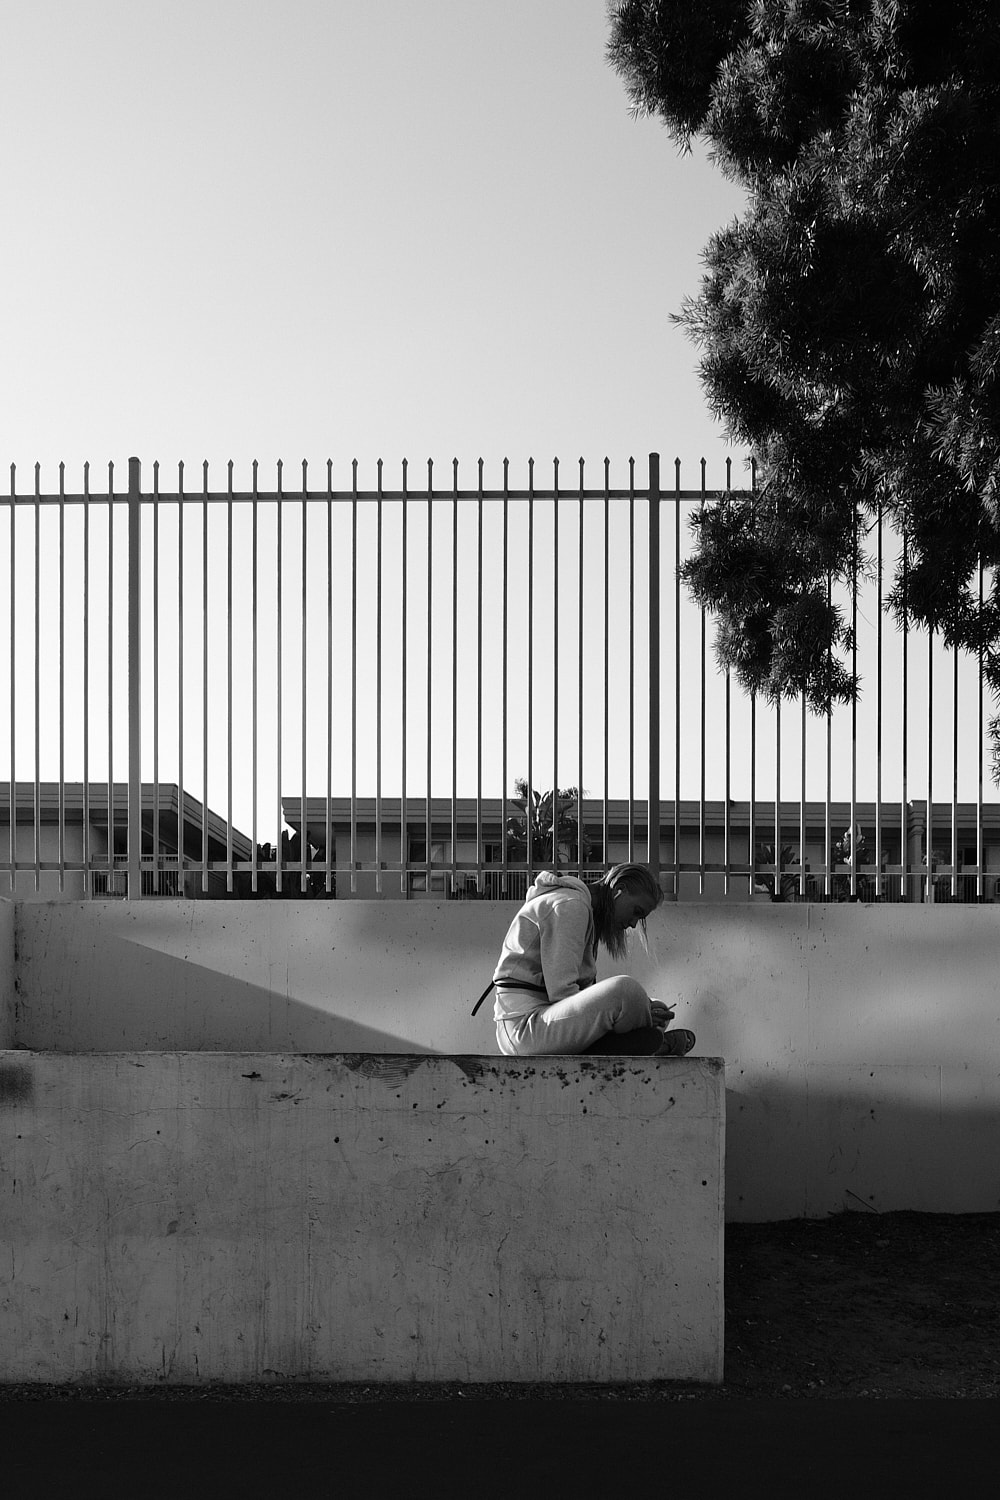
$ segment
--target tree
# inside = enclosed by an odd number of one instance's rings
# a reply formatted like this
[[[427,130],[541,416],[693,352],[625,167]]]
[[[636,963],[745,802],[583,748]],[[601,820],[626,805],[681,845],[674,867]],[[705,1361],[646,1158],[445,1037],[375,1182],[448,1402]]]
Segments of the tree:
[[[530,829],[531,861],[534,865],[555,863],[553,852],[553,823],[555,827],[558,862],[564,864],[588,859],[591,849],[591,842],[585,826],[580,823],[577,815],[581,794],[576,787],[556,791],[554,800],[552,791],[540,793],[531,789],[522,777],[515,781],[514,811],[509,814],[506,825],[506,833],[509,857],[514,860],[527,860]]]
[[[259,871],[257,878],[257,891],[252,890],[252,874],[248,871],[237,872],[234,878],[234,894],[239,899],[336,899],[336,876],[332,876],[331,891],[326,891],[325,876],[321,871],[307,873],[307,889],[302,891],[300,871],[284,868],[281,892],[277,888],[276,874],[266,870]],[[281,834],[281,860],[283,866],[300,862],[302,857],[301,833],[283,830]],[[257,845],[256,856],[259,864],[276,863],[278,850],[269,843]],[[313,860],[325,851],[307,842],[307,861]]]
[[[755,863],[759,865],[773,865],[780,862],[781,873],[779,895],[775,896],[775,874],[757,873],[754,878],[753,893],[770,894],[772,900],[789,901],[796,900],[800,889],[799,852],[790,845],[781,845],[780,850],[780,861],[775,860],[774,845],[758,842],[755,847]]]
[[[986,682],[1000,700],[1000,316],[1000,11],[991,0],[628,0],[611,6],[610,60],[626,80],[635,112],[658,114],[684,149],[696,134],[708,141],[719,168],[747,192],[747,211],[709,241],[701,290],[674,315],[701,349],[699,372],[709,401],[733,440],[748,447],[757,461],[758,489],[708,507],[695,519],[696,549],[682,571],[696,599],[717,613],[719,657],[747,688],[774,700],[803,693],[818,711],[854,696],[859,688],[839,653],[850,645],[849,623],[834,602],[831,582],[848,582],[867,566],[864,537],[880,512],[906,541],[886,605],[894,615],[939,631],[946,643],[982,655]],[[1000,718],[991,724],[996,778]]]
[[[875,897],[875,880],[869,875],[856,872],[858,867],[870,865],[874,862],[874,856],[866,835],[859,823],[852,829],[848,828],[832,846],[831,857],[833,866],[849,864],[855,871],[855,893],[853,899],[870,903]],[[845,901],[852,899],[850,875],[835,874],[832,881],[833,891],[837,899]]]

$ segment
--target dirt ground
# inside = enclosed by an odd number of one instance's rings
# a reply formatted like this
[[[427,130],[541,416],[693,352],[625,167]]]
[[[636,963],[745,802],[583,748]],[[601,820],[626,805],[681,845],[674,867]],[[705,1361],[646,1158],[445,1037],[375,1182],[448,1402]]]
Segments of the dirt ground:
[[[728,1226],[726,1252],[726,1394],[737,1396],[997,1397],[1000,1393],[1000,1301],[997,1278],[1000,1250],[1000,1215],[848,1212],[825,1219]]]
[[[687,1386],[669,1382],[596,1388],[576,1385],[400,1386],[295,1385],[180,1387],[88,1387],[0,1386],[0,1400],[63,1396],[68,1399],[333,1400],[358,1402],[455,1398],[556,1399],[586,1395],[595,1398],[657,1400],[776,1397],[813,1398],[995,1398],[1000,1396],[1000,1213],[952,1215],[849,1212],[823,1219],[728,1227],[726,1238],[726,1373],[723,1387]]]

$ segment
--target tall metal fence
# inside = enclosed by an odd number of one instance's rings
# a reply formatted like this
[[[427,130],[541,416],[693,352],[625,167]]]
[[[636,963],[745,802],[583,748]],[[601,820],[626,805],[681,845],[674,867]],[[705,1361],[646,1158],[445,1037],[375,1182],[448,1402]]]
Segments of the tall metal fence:
[[[8,579],[7,642],[0,644],[0,699],[11,703],[0,794],[0,877],[18,895],[373,895],[503,897],[521,894],[537,868],[559,865],[591,879],[620,857],[647,860],[675,896],[992,900],[1000,873],[1000,810],[987,772],[982,667],[908,626],[891,626],[880,606],[900,541],[881,521],[863,538],[858,570],[840,600],[855,629],[851,665],[864,680],[860,702],[816,718],[802,702],[775,709],[745,695],[714,663],[710,621],[686,596],[677,569],[692,547],[690,516],[754,479],[727,459],[712,488],[704,460],[691,487],[678,459],[664,470],[656,453],[614,485],[607,460],[595,479],[582,462],[486,478],[401,465],[398,488],[361,486],[356,462],[345,484],[329,463],[318,487],[304,463],[291,485],[281,464],[269,489],[252,465],[250,487],[211,487],[207,464],[193,490],[181,464],[172,483],[131,459],[125,486],[111,467],[100,491],[84,468],[82,489],[43,493],[39,469],[25,491],[13,467],[0,525],[0,578]]]

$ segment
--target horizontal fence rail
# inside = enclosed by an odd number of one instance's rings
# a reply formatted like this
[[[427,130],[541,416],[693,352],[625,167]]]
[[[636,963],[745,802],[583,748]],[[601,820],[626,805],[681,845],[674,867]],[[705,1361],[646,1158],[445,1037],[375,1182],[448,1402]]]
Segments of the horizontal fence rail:
[[[609,462],[594,485],[581,460],[570,476],[557,464],[487,487],[481,462],[470,486],[453,463],[443,483],[431,462],[416,475],[404,460],[399,489],[359,487],[357,463],[336,487],[331,463],[317,488],[304,463],[292,486],[279,463],[274,487],[236,488],[230,463],[224,489],[211,489],[207,464],[193,490],[180,464],[171,488],[132,459],[124,488],[109,465],[106,489],[92,492],[88,467],[79,492],[42,493],[39,469],[24,493],[13,469],[0,526],[0,575],[10,584],[0,686],[11,707],[0,793],[0,877],[17,896],[365,896],[518,899],[539,869],[556,867],[590,880],[621,859],[648,861],[674,897],[828,900],[996,900],[1000,891],[1000,804],[984,790],[984,692],[981,663],[946,651],[927,632],[888,624],[881,606],[901,543],[879,518],[849,588],[830,587],[853,624],[852,665],[864,682],[860,701],[817,718],[801,703],[774,708],[746,695],[714,663],[709,621],[684,592],[677,570],[692,548],[690,517],[733,490],[731,460],[721,487],[709,488],[704,460],[693,488],[653,453],[640,483],[630,459],[625,484],[612,485]]]

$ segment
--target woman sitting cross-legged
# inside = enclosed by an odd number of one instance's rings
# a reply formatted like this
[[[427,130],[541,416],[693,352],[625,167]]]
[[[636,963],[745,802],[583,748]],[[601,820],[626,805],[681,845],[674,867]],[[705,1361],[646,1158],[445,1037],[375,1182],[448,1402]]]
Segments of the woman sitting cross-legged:
[[[675,1015],[671,1007],[650,997],[638,981],[624,974],[596,980],[597,951],[599,943],[616,960],[626,955],[629,930],[641,926],[662,900],[662,890],[646,865],[617,864],[594,886],[575,877],[546,871],[540,873],[508,930],[494,976],[496,995],[494,1012],[499,1050],[507,1056],[601,1053],[686,1055],[695,1045],[694,1033],[684,1029],[666,1030]]]

